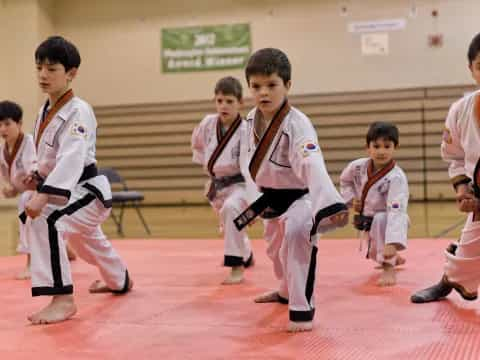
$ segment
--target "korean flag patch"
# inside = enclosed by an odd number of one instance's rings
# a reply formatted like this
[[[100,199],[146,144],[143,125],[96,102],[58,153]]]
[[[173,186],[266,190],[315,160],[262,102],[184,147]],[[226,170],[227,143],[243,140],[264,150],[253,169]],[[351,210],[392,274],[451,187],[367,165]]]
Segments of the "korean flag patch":
[[[71,135],[76,136],[82,137],[86,137],[87,135],[87,130],[85,126],[81,124],[78,123],[74,123],[71,128]]]
[[[303,154],[305,157],[311,154],[319,151],[319,146],[316,142],[312,141],[308,141],[303,144],[302,149]]]

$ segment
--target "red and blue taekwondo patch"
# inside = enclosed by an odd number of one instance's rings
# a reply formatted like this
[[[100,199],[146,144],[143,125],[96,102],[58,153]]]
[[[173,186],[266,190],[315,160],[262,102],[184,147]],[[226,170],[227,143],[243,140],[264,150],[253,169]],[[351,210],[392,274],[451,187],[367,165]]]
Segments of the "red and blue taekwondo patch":
[[[302,148],[303,154],[304,156],[308,156],[311,153],[317,152],[319,151],[319,147],[317,143],[313,141],[308,141],[304,143]]]
[[[71,128],[71,135],[85,137],[87,136],[87,130],[85,126],[78,123],[74,123]]]

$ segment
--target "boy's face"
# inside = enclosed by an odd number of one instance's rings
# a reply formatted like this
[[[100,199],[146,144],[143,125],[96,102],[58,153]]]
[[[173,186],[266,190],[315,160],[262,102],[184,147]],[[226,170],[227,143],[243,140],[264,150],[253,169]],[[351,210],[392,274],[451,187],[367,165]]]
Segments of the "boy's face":
[[[221,92],[216,94],[214,99],[215,101],[216,110],[220,118],[220,121],[225,125],[230,125],[237,117],[241,108],[242,102],[238,100],[236,96],[232,95],[226,95]]]
[[[395,147],[394,143],[390,140],[380,138],[370,142],[367,147],[367,152],[370,158],[373,160],[375,168],[381,168],[388,164],[392,158],[394,153]]]
[[[469,68],[471,72],[472,77],[475,81],[477,85],[480,85],[480,52],[469,66]]]
[[[16,140],[19,135],[21,131],[21,121],[17,123],[13,120],[9,118],[5,119],[0,121],[0,135],[4,140],[5,142],[12,143]]]
[[[288,94],[291,85],[291,81],[289,81],[285,84],[282,78],[279,77],[277,73],[275,73],[268,76],[259,74],[249,76],[249,87],[257,108],[259,109],[264,117],[271,120],[282,104]]]
[[[73,68],[66,72],[65,68],[62,64],[58,63],[52,63],[47,60],[46,62],[36,64],[38,81],[40,87],[43,92],[49,95],[54,96],[59,96],[63,94],[66,90],[76,74],[77,69]]]

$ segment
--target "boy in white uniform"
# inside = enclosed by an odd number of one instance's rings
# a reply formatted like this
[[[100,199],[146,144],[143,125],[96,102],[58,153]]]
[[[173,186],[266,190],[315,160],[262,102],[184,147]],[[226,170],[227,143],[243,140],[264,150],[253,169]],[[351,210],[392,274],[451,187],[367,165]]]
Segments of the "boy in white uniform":
[[[397,251],[406,249],[407,243],[408,218],[407,209],[409,194],[407,177],[393,159],[394,152],[399,142],[399,136],[397,127],[391,124],[383,122],[375,122],[369,128],[366,139],[368,158],[362,158],[352,161],[343,171],[340,178],[340,187],[342,196],[348,205],[353,207],[358,214],[354,216],[354,227],[365,234],[368,240],[367,258],[371,259],[379,263],[383,271],[378,282],[379,286],[390,286],[396,284],[395,266],[402,264],[406,261],[396,253]]]
[[[70,267],[65,246],[66,239],[81,258],[98,268],[105,283],[96,280],[89,289],[93,293],[102,292],[125,293],[130,290],[133,284],[129,278],[126,266],[103,234],[100,225],[108,216],[111,210],[111,192],[109,183],[105,176],[98,176],[95,155],[96,131],[97,123],[92,109],[86,102],[74,96],[70,84],[75,76],[81,60],[78,51],[74,45],[61,37],[55,36],[47,39],[36,50],[35,57],[40,88],[49,96],[47,102],[41,109],[35,125],[34,137],[38,159],[38,173],[31,179],[36,185],[37,191],[26,204],[25,211],[29,218],[26,225],[26,234],[31,251],[32,296],[53,296],[50,304],[40,311],[30,316],[29,320],[34,324],[46,324],[67,320],[76,313]]]
[[[444,267],[444,273],[440,281],[435,285],[417,292],[411,296],[411,302],[416,303],[425,303],[444,299],[454,288],[464,300],[477,300],[480,280],[480,185],[480,91],[475,91],[452,104],[447,115],[441,146],[442,158],[449,163],[449,175],[456,193],[457,206],[459,211],[468,213],[467,220],[458,243],[451,244],[445,251],[446,261]],[[468,54],[468,64],[471,74],[477,85],[480,85],[480,34],[477,34],[470,43]]]
[[[287,95],[291,85],[291,67],[287,56],[278,49],[267,48],[256,51],[250,58],[246,68],[246,78],[256,106],[248,115],[246,121],[245,143],[246,159],[251,176],[263,195],[235,220],[237,227],[242,228],[259,215],[265,220],[265,229],[264,236],[268,244],[267,253],[273,262],[274,272],[280,282],[279,289],[256,298],[255,302],[281,302],[290,304],[288,332],[308,331],[312,329],[315,309],[314,302],[314,285],[318,234],[346,224],[348,220],[348,210],[328,175],[318,143],[316,132],[309,119],[301,112],[288,104]]]
[[[31,197],[32,192],[27,189],[25,182],[29,175],[36,170],[36,161],[35,148],[32,135],[22,133],[22,109],[18,104],[8,101],[2,101],[0,104],[0,135],[5,142],[0,146],[0,172],[4,185],[1,190],[4,197],[11,198],[20,194],[18,202],[18,209],[20,217],[19,230],[19,243],[17,248],[17,252],[27,255],[27,263],[25,269],[20,272],[16,277],[18,279],[28,279],[30,276],[30,260],[29,247],[25,238],[24,229],[25,216],[23,215],[26,201]]]
[[[205,171],[211,177],[206,186],[206,195],[211,205],[220,218],[220,229],[224,234],[224,266],[232,268],[229,275],[222,284],[236,284],[242,282],[244,269],[252,265],[253,259],[250,242],[245,230],[239,231],[234,225],[233,221],[248,205],[248,200],[245,179],[241,172],[240,165],[240,135],[242,120],[239,112],[242,104],[242,88],[240,82],[232,77],[226,77],[218,80],[214,91],[217,114],[207,115],[193,131],[191,142],[194,162],[202,165]]]

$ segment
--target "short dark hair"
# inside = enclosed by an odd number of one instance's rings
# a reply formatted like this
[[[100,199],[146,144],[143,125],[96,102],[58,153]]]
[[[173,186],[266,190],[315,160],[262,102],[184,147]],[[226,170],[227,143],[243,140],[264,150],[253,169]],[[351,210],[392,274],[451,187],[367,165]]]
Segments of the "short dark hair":
[[[473,62],[477,56],[480,52],[480,33],[478,33],[472,40],[469,46],[468,52],[467,56],[468,55],[469,64],[472,65]]]
[[[368,147],[371,142],[381,139],[392,141],[396,147],[399,143],[399,132],[397,127],[393,124],[386,122],[375,122],[370,125],[366,137],[366,143]]]
[[[280,50],[275,48],[263,48],[252,54],[248,61],[245,72],[247,83],[249,84],[250,75],[262,75],[269,76],[273,74],[277,74],[281,78],[285,85],[291,78],[291,64],[286,54]]]
[[[6,100],[0,102],[0,121],[3,121],[7,119],[12,119],[14,122],[19,123],[22,119],[23,112],[21,107],[17,103],[10,101]]]
[[[242,86],[239,80],[231,76],[227,76],[218,80],[215,86],[214,93],[216,95],[220,93],[224,95],[228,95],[235,96],[240,102],[242,99]]]
[[[60,36],[51,36],[39,45],[35,52],[35,60],[37,64],[41,64],[47,61],[53,64],[59,63],[63,65],[66,72],[73,68],[78,68],[81,62],[81,58],[78,50],[74,44]]]

